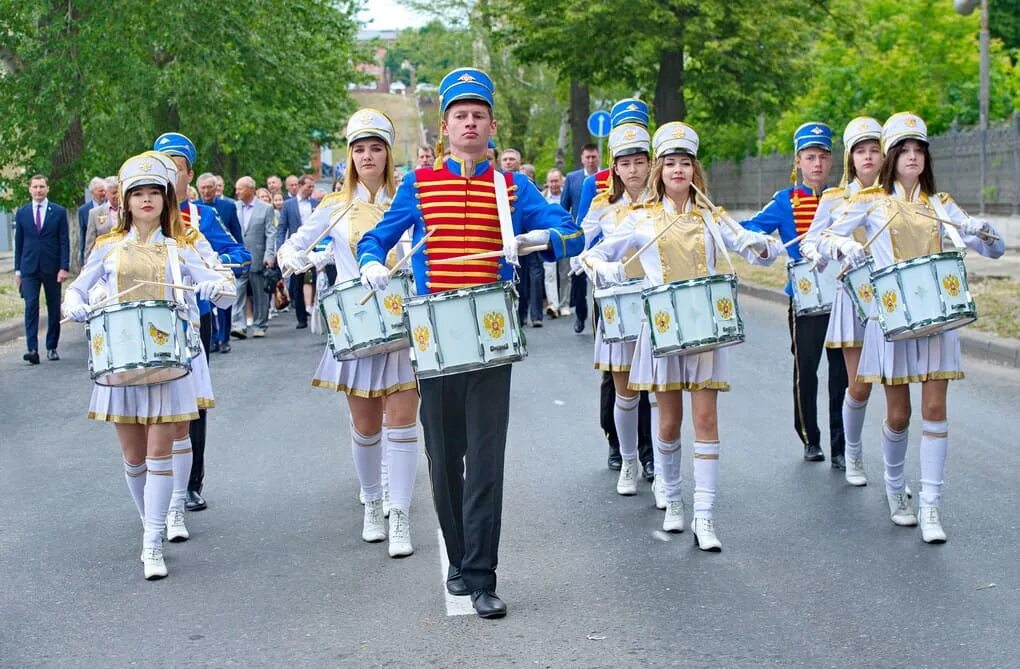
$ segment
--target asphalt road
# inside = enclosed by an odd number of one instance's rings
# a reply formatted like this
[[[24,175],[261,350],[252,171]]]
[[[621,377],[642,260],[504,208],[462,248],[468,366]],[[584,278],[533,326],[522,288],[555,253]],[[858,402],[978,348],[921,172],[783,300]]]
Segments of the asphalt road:
[[[0,666],[258,666],[617,667],[621,666],[790,667],[1006,667],[1020,664],[1020,575],[1017,490],[1020,374],[968,359],[968,379],[950,385],[951,446],[945,492],[947,545],[925,546],[918,530],[892,526],[883,494],[878,436],[883,396],[869,409],[864,441],[870,485],[852,489],[826,464],[805,464],[792,427],[791,366],[784,310],[772,303],[742,300],[749,340],[731,355],[733,391],[720,397],[722,460],[717,520],[723,553],[698,552],[689,531],[664,541],[648,485],[631,498],[617,496],[597,421],[597,374],[591,369],[591,336],[575,336],[565,318],[528,332],[530,357],[514,369],[499,588],[511,611],[502,621],[482,621],[444,596],[441,550],[422,456],[412,515],[416,554],[400,561],[387,558],[385,544],[363,544],[357,482],[350,459],[347,409],[341,397],[308,385],[323,346],[306,331],[295,331],[290,314],[273,321],[268,338],[234,343],[234,353],[212,357],[218,405],[210,417],[206,494],[210,509],[187,516],[192,540],[167,546],[168,579],[149,583],[141,578],[139,525],[125,485],[113,428],[84,419],[90,390],[79,326],[66,328],[59,362],[27,367],[18,341],[0,349]],[[916,489],[919,416],[914,422],[906,472]],[[691,509],[690,428],[684,425],[685,496]]]

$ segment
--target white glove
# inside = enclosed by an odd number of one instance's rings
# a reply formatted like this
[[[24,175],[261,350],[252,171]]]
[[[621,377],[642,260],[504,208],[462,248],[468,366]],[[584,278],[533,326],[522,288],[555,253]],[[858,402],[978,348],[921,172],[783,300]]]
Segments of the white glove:
[[[518,253],[525,247],[538,246],[543,246],[548,245],[550,238],[550,233],[548,229],[537,229],[529,232],[517,235],[516,238]]]
[[[828,263],[828,259],[819,252],[814,244],[807,244],[805,245],[801,245],[800,250],[802,257],[811,261],[814,263],[814,267],[823,272]]]
[[[569,262],[571,270],[571,274],[578,274],[584,271],[584,267],[583,262],[581,256],[572,256],[569,258]]]
[[[851,238],[841,242],[839,249],[847,265],[852,267],[862,265],[867,259],[867,254],[862,244]]]
[[[377,261],[370,261],[361,267],[361,282],[364,287],[375,290],[384,290],[388,285],[390,277],[387,268],[381,263]]]
[[[291,253],[286,254],[281,264],[282,271],[288,271],[293,274],[300,273],[312,263],[306,254],[300,251],[296,251]]]
[[[765,253],[769,250],[769,244],[767,236],[757,232],[746,231],[739,237],[739,252],[751,251],[758,255]]]
[[[78,304],[76,305],[65,309],[65,316],[76,322],[82,322],[86,321],[90,313],[88,306],[84,304]]]
[[[971,236],[978,236],[983,233],[987,233],[991,232],[991,225],[986,221],[979,219],[968,218],[960,224],[960,230],[964,235]]]
[[[326,265],[330,264],[333,260],[332,254],[325,251],[314,251],[308,254],[307,253],[307,258],[312,265],[314,265],[315,269],[321,271]]]
[[[198,282],[195,286],[195,292],[199,300],[211,301],[220,295],[222,291],[223,285],[220,281],[207,280]]]
[[[622,263],[618,262],[600,261],[591,261],[592,269],[594,275],[595,283],[604,286],[608,286],[623,283],[626,279],[626,275]]]

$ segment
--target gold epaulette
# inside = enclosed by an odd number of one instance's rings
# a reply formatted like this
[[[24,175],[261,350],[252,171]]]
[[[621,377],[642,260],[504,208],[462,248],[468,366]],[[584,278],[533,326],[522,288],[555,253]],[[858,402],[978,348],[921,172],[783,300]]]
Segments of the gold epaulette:
[[[606,206],[610,204],[609,200],[610,192],[609,190],[603,190],[598,193],[593,199],[590,205],[589,209],[597,207],[601,207]]]
[[[126,235],[126,231],[120,230],[114,230],[97,237],[94,243],[94,249],[96,249],[107,244],[116,242],[122,239]]]
[[[196,227],[191,226],[184,227],[183,240],[187,245],[194,246],[201,237],[201,233]]]
[[[853,201],[874,201],[889,197],[889,195],[884,188],[878,185],[875,185],[861,190],[850,199]]]
[[[942,192],[935,194],[941,204],[945,205],[951,203],[955,203],[952,197],[948,193]]]
[[[317,207],[347,204],[346,203],[346,199],[342,191],[338,191],[327,194],[319,203]]]
[[[833,187],[825,190],[823,193],[820,201],[823,201],[835,199],[842,199],[847,197],[847,189],[844,187]]]

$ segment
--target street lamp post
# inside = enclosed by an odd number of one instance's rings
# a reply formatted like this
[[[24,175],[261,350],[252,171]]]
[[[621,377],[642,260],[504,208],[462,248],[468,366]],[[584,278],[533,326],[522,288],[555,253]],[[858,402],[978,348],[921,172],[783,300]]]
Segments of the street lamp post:
[[[986,211],[986,174],[987,140],[990,88],[990,41],[988,11],[988,0],[980,0],[979,65],[979,129],[980,141],[979,194],[980,212],[983,216]],[[979,4],[979,0],[954,0],[954,7],[958,13],[965,16],[970,15]]]

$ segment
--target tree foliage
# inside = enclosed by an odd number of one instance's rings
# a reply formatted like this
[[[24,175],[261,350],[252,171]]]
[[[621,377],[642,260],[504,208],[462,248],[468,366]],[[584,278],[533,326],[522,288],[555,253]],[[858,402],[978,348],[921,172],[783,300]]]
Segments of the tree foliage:
[[[114,174],[125,158],[148,148],[159,133],[178,129],[193,139],[199,150],[197,169],[218,171],[228,178],[299,170],[307,163],[312,138],[332,138],[353,106],[345,90],[356,77],[354,2],[327,0],[235,0],[227,4],[197,0],[156,3],[145,0],[115,0],[110,3],[0,0],[0,110],[0,165],[50,174],[53,199],[68,204],[76,202],[89,176]],[[0,180],[4,201],[15,202],[25,198],[24,176],[5,172],[6,181]]]
[[[400,79],[411,85],[410,74],[404,70],[403,63],[409,63],[414,69],[417,82],[438,85],[445,74],[456,67],[463,66],[462,55],[471,52],[471,36],[466,28],[449,28],[436,18],[420,29],[410,29],[401,31],[394,45],[387,50],[384,64],[393,79]]]

